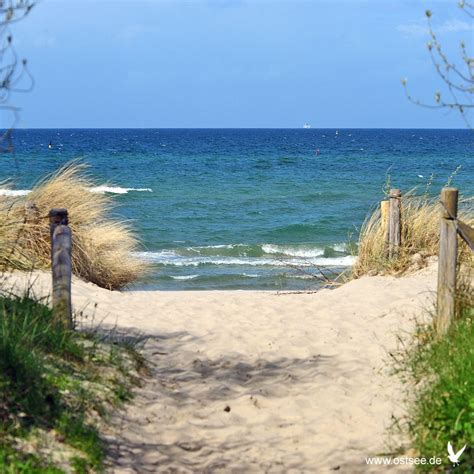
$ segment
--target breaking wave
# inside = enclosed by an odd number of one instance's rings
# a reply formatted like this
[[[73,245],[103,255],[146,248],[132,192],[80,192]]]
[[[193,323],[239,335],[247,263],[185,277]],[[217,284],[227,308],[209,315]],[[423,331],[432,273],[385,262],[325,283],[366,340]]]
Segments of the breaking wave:
[[[109,186],[101,185],[103,186],[98,186],[90,189],[90,192],[103,194],[107,193],[116,194],[126,194],[130,192],[154,192],[149,188],[125,188],[114,186]]]
[[[108,186],[102,185],[104,186],[99,186],[90,188],[90,192],[94,193],[103,194],[109,193],[112,194],[126,194],[130,192],[153,192],[152,188],[124,188],[120,187]],[[21,190],[8,189],[0,188],[0,196],[8,196],[13,197],[24,196],[30,193],[32,190],[29,189]]]
[[[0,189],[0,196],[8,196],[13,197],[24,196],[30,193],[32,191],[30,190],[20,190],[4,189]]]
[[[186,247],[157,251],[138,252],[137,256],[160,266],[174,266],[178,267],[207,265],[226,266],[267,266],[282,267],[294,265],[303,267],[320,266],[328,266],[347,267],[354,263],[355,257],[335,248],[336,246],[321,247],[306,245],[293,246],[266,244],[259,245],[229,244],[198,247]]]

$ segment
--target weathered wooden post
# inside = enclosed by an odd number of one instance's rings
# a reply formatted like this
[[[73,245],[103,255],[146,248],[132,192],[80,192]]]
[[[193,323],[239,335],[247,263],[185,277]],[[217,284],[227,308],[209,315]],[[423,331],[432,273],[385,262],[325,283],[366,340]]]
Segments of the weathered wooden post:
[[[64,327],[71,329],[73,328],[71,297],[71,278],[72,274],[71,255],[72,244],[71,231],[68,225],[68,214],[66,209],[51,209],[49,213],[50,223],[51,247],[52,275],[52,294],[53,312],[55,319],[63,324]]]
[[[381,226],[383,234],[384,244],[384,256],[386,257],[388,256],[389,246],[389,216],[390,202],[387,200],[385,200],[380,202],[381,210]]]
[[[395,258],[398,256],[400,244],[401,244],[401,193],[400,189],[390,189],[389,220],[389,259]]]
[[[456,276],[457,256],[457,232],[455,219],[457,218],[458,196],[458,190],[454,188],[443,188],[441,192],[441,210],[440,235],[438,265],[437,309],[437,312],[434,323],[437,334],[441,335],[446,333],[454,317],[455,311]]]

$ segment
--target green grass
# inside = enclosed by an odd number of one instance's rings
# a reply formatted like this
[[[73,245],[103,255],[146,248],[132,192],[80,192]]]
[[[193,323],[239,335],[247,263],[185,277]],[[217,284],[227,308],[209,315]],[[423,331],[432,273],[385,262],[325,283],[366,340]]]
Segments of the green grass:
[[[64,471],[53,466],[45,464],[41,459],[31,454],[27,454],[19,452],[7,446],[0,446],[0,472],[3,474],[28,474],[32,473],[39,474],[60,474]]]
[[[453,323],[447,335],[440,339],[436,338],[431,328],[420,329],[416,346],[410,349],[407,355],[405,368],[411,376],[417,388],[415,401],[411,408],[409,430],[413,440],[415,449],[419,456],[428,458],[435,456],[442,458],[443,463],[439,470],[435,471],[432,466],[419,466],[419,471],[442,472],[451,472],[452,466],[447,457],[447,443],[451,442],[456,452],[466,444],[466,449],[460,459],[461,463],[453,472],[460,473],[474,473],[474,308],[471,295],[460,307],[457,320]]]
[[[104,449],[95,421],[97,417],[106,418],[110,408],[118,406],[131,399],[131,387],[139,381],[139,372],[144,366],[143,360],[130,344],[124,347],[119,344],[105,342],[96,335],[89,335],[67,330],[55,323],[50,308],[27,297],[0,297],[0,473],[54,473],[63,472],[65,462],[68,470],[79,473],[101,472],[103,468]],[[45,451],[36,448],[46,436],[53,447]],[[62,466],[55,466],[55,451],[62,453]]]

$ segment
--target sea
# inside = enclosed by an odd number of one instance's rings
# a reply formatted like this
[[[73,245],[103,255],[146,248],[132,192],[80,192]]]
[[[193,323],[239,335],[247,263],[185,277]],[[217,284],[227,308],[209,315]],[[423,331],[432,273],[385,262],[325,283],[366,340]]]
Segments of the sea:
[[[14,153],[0,153],[0,181],[9,180],[9,189],[0,183],[0,194],[25,195],[36,182],[73,160],[86,164],[95,181],[95,191],[110,194],[115,202],[114,216],[131,222],[142,242],[137,256],[152,265],[149,273],[130,288],[150,290],[284,290],[305,291],[318,288],[325,278],[332,278],[349,269],[357,257],[357,241],[360,228],[368,214],[378,206],[388,186],[434,195],[448,182],[458,187],[466,197],[474,193],[474,133],[469,130],[395,129],[303,129],[18,129],[13,134]]]

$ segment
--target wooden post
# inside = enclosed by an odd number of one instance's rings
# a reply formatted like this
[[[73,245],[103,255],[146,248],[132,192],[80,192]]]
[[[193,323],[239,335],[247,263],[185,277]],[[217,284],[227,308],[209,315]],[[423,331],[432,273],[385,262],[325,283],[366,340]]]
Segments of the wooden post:
[[[387,200],[385,200],[380,202],[381,210],[381,227],[383,232],[384,244],[384,255],[388,257],[389,241],[389,216],[390,202]]]
[[[441,335],[446,333],[454,317],[455,311],[456,274],[457,256],[457,233],[455,220],[457,216],[458,194],[458,190],[454,188],[443,188],[441,192],[441,211],[440,234],[438,265],[437,309],[437,313],[434,323],[437,334]]]
[[[400,244],[401,244],[401,193],[400,189],[390,189],[389,220],[389,259],[395,258],[398,256]]]
[[[72,329],[73,325],[72,315],[71,294],[71,278],[72,274],[71,255],[72,241],[70,228],[68,226],[68,214],[66,209],[51,209],[49,214],[50,222],[51,246],[52,276],[52,294],[53,312],[55,319],[67,328]]]

